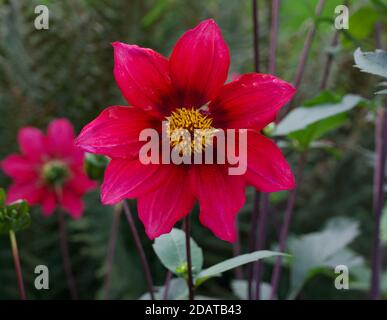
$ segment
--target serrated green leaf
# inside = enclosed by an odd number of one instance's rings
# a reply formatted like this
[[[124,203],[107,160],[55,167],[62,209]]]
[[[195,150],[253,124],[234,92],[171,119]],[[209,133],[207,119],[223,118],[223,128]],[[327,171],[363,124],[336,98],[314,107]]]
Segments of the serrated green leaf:
[[[235,268],[242,265],[256,261],[261,259],[270,257],[274,256],[287,255],[279,252],[269,251],[263,250],[265,251],[258,251],[251,253],[241,255],[224,261],[210,267],[200,272],[197,277],[197,283],[201,283],[205,279],[212,277],[217,276],[224,272]]]
[[[168,234],[162,235],[156,239],[153,245],[153,248],[156,254],[162,263],[167,269],[180,276],[184,276],[187,271],[186,246],[185,232],[175,228]],[[203,262],[203,255],[202,250],[191,237],[191,249],[192,271],[194,275],[198,273],[202,270]]]
[[[387,53],[382,50],[377,50],[374,52],[362,52],[359,47],[354,53],[354,57],[356,65],[361,71],[381,76],[387,78]]]

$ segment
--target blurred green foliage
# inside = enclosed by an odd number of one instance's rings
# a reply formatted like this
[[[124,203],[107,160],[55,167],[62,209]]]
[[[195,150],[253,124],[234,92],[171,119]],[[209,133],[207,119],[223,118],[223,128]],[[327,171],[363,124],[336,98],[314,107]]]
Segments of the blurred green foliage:
[[[113,58],[111,42],[120,41],[152,48],[168,56],[174,43],[184,31],[206,18],[213,17],[220,26],[231,51],[231,73],[251,72],[253,68],[251,1],[217,0],[77,0],[60,1],[52,0],[0,0],[0,158],[18,150],[16,138],[18,129],[27,125],[45,128],[52,118],[65,117],[71,120],[78,131],[107,106],[125,104],[112,76]],[[291,229],[292,233],[300,235],[320,230],[330,217],[347,216],[359,221],[360,234],[351,248],[363,256],[367,264],[370,259],[372,228],[372,206],[373,112],[366,108],[353,110],[345,124],[323,138],[335,147],[335,154],[319,148],[310,151]],[[363,0],[351,1],[350,12],[354,19],[353,28],[341,34],[339,46],[332,51],[334,7],[344,1],[331,0],[326,3],[311,50],[306,72],[296,98],[298,105],[318,94],[327,52],[334,52],[334,64],[328,87],[340,96],[351,93],[360,95],[378,103],[373,94],[378,79],[362,73],[353,67],[353,50],[360,46],[364,50],[375,49],[374,22],[384,20],[383,30],[386,30],[386,0]],[[86,212],[81,220],[69,222],[70,251],[81,298],[102,298],[107,246],[113,215],[112,207],[103,207],[99,200],[99,189],[86,196]],[[57,217],[44,218],[37,207],[31,209],[32,227],[20,234],[19,244],[28,297],[32,299],[57,299],[69,297],[59,251]],[[278,77],[292,81],[308,28],[314,21],[315,0],[281,0],[277,69]],[[110,297],[120,299],[136,299],[146,291],[143,274],[128,226],[122,215],[117,244]],[[193,237],[205,252],[205,268],[232,256],[231,246],[215,237],[199,224],[196,207],[193,220]],[[331,278],[322,275],[307,283],[299,298],[366,298],[364,291],[338,291],[333,287]],[[0,300],[17,298],[17,286],[7,239],[0,239]],[[259,1],[261,68],[262,72],[267,71],[270,16],[269,1]],[[285,205],[284,192],[273,196],[268,233],[268,248],[277,241],[279,227]],[[232,271],[222,277],[204,284],[198,292],[209,296],[231,298]],[[240,238],[242,253],[246,252],[253,200],[253,189],[247,189],[247,202],[239,217]],[[163,285],[165,272],[153,251],[151,241],[145,237],[142,225],[137,221],[156,284]],[[50,272],[50,291],[38,291],[34,289],[34,267],[39,264],[48,265]],[[33,22],[35,18],[34,9],[37,4],[46,4],[50,11],[50,30],[35,30]],[[279,293],[280,297],[287,297],[289,274],[285,272]],[[0,172],[0,186],[7,187],[11,181]],[[271,269],[265,266],[264,281],[270,281]],[[294,166],[294,152],[286,151],[286,156]],[[386,43],[385,31],[382,43]]]

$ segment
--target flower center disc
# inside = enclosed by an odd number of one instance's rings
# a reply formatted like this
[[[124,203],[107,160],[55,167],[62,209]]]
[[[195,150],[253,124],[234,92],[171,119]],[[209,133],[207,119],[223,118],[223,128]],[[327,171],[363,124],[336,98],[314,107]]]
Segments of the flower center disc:
[[[42,173],[42,177],[48,184],[53,185],[61,185],[66,181],[69,176],[69,170],[66,164],[63,162],[59,160],[51,160],[44,164],[42,170],[41,175]]]
[[[177,108],[167,119],[167,125],[166,130],[172,147],[177,148],[181,155],[190,155],[194,152],[202,152],[207,145],[211,144],[213,136],[215,135],[216,129],[212,127],[212,119],[202,113],[197,109]]]

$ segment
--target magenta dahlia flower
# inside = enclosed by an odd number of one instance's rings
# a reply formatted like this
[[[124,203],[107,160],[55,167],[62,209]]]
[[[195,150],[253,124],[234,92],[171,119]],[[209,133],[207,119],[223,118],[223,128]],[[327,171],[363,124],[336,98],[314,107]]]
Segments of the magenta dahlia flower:
[[[139,216],[145,227],[147,235],[152,239],[170,231],[176,222],[188,214],[198,199],[200,207],[200,221],[221,239],[232,242],[236,240],[235,217],[245,202],[245,185],[251,185],[265,193],[294,188],[294,178],[290,168],[277,146],[267,138],[260,134],[260,130],[274,120],[279,109],[291,99],[296,90],[289,84],[271,75],[254,73],[242,75],[232,82],[225,85],[230,62],[229,50],[214,20],[206,20],[184,34],[177,42],[169,59],[150,49],[118,42],[113,43],[114,51],[114,76],[121,91],[130,106],[112,106],[106,109],[93,121],[84,127],[76,143],[88,152],[106,155],[112,159],[105,173],[101,196],[103,204],[114,204],[126,198],[137,198]],[[242,175],[228,175],[227,164],[181,164],[143,164],[139,159],[139,151],[144,144],[139,139],[140,132],[148,127],[160,131],[162,121],[169,123],[169,128],[190,130],[197,129],[247,129],[247,171]]]
[[[12,202],[24,198],[30,205],[40,204],[44,215],[48,216],[52,214],[57,206],[60,206],[74,218],[82,217],[83,205],[82,197],[85,192],[95,187],[95,183],[86,176],[83,165],[84,151],[74,145],[75,134],[71,123],[65,119],[56,119],[49,124],[46,137],[38,128],[24,127],[19,131],[18,138],[21,154],[12,154],[2,161],[1,166],[6,175],[12,178],[13,182],[8,191],[7,201]]]

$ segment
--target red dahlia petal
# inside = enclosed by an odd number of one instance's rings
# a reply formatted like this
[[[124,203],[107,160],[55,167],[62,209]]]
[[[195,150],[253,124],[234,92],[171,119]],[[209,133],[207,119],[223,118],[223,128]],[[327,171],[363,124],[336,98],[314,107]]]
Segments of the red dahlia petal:
[[[33,180],[26,182],[16,182],[11,185],[8,190],[7,195],[7,203],[11,203],[18,200],[25,200],[31,205],[39,203],[44,195],[44,187],[39,186],[39,181]]]
[[[20,155],[13,154],[5,158],[1,163],[1,167],[5,174],[17,181],[21,182],[24,181],[28,181],[37,177],[38,172],[37,170],[37,166],[24,156]]]
[[[279,148],[269,139],[255,131],[249,130],[248,135],[248,159],[247,171],[245,177],[248,183],[254,186],[259,190],[265,192],[274,192],[282,190],[286,190],[294,188],[295,184],[294,177],[290,167]]]
[[[104,110],[98,117],[83,128],[76,140],[76,144],[83,149],[92,153],[102,154],[114,158],[130,158],[137,157],[139,150],[144,143],[139,141],[139,135],[141,131],[146,128],[151,128],[154,126],[153,121],[147,112],[137,108],[118,106],[113,106]]]
[[[193,29],[189,30],[179,39],[174,48],[170,58],[170,71],[173,84],[180,98],[180,102],[181,106],[190,107],[199,107],[215,97],[226,80],[230,62],[229,51],[227,45],[223,39],[219,27],[211,18],[202,22]]]
[[[226,166],[214,165],[197,165],[193,167],[191,178],[192,187],[200,205],[200,220],[203,225],[207,227],[219,238],[226,241],[234,242],[237,236],[235,222],[235,218],[238,212],[243,206],[245,202],[244,184],[242,176],[234,176],[228,175]]]
[[[47,146],[48,150],[52,156],[62,158],[71,155],[73,151],[74,147],[74,141],[75,137],[74,130],[70,122],[66,119],[54,119],[49,125],[47,131]]]
[[[136,198],[159,187],[170,174],[172,170],[172,165],[160,165],[154,164],[144,165],[138,160],[112,159],[105,172],[104,180],[101,192],[102,202],[105,204],[115,204],[126,198]]]
[[[210,103],[209,108],[214,117],[214,124],[216,127],[231,128],[254,128],[260,130],[275,119],[276,115],[282,106],[284,106],[293,96],[295,89],[288,83],[272,75],[252,73],[243,75],[236,80],[224,86],[215,100]]]
[[[152,192],[143,195],[138,198],[138,209],[139,217],[145,227],[147,235],[151,240],[165,233],[169,233],[177,221],[178,221],[188,214],[192,209],[194,205],[195,199],[191,191],[188,180],[188,171],[185,167],[173,166],[173,169],[168,176],[164,178],[163,184]]]
[[[29,159],[35,162],[41,162],[47,154],[46,149],[46,138],[40,130],[36,128],[30,127],[25,127],[20,129],[18,135],[18,140],[19,144],[22,154],[26,156]]]
[[[153,50],[139,47],[135,45],[130,45],[118,42],[113,42],[114,52],[114,75],[117,83],[123,95],[130,105],[162,115],[168,115],[174,103],[174,95],[169,74],[169,64],[167,59]]]

